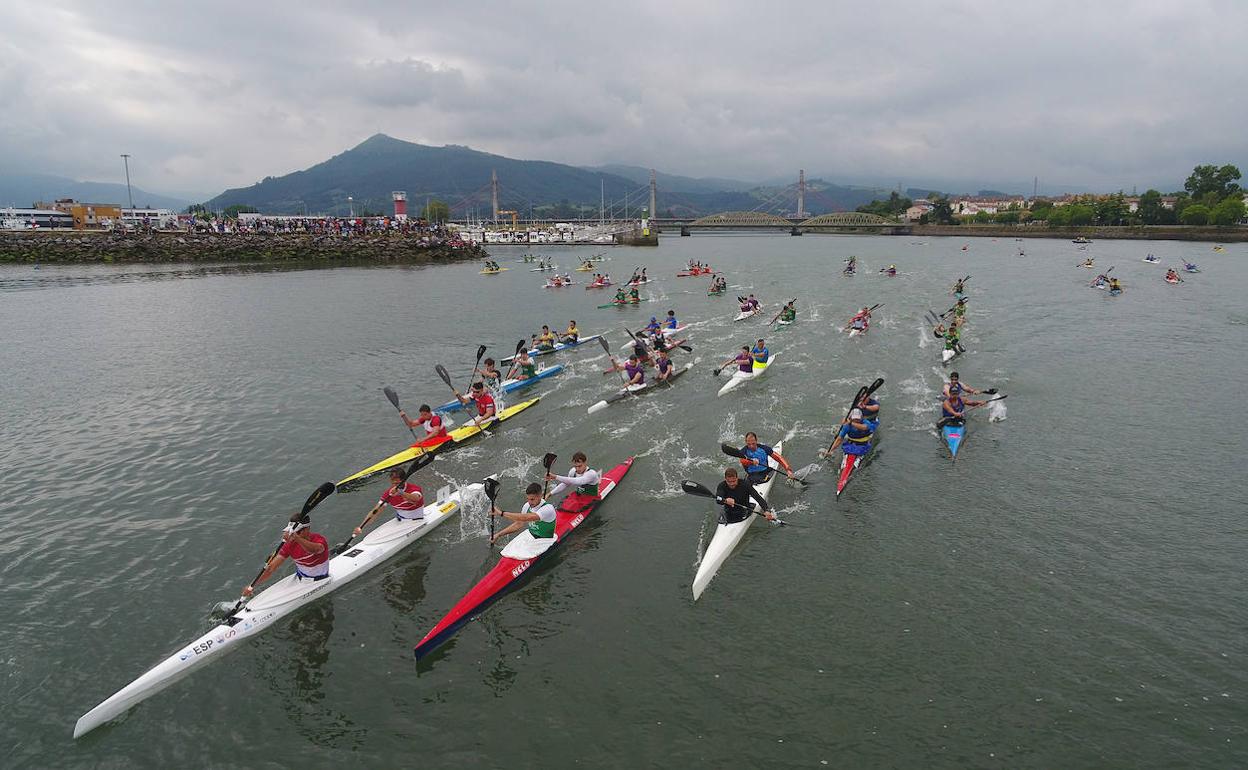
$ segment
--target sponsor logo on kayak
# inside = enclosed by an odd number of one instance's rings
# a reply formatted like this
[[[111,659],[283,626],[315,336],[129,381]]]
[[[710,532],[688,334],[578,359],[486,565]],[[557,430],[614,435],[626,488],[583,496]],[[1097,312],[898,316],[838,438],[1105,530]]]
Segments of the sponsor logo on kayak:
[[[214,644],[213,640],[209,639],[199,644],[194,645],[179,655],[179,660],[184,662],[189,658],[203,654],[209,651]]]
[[[581,513],[583,514],[579,514],[570,521],[569,526],[571,529],[577,526],[585,519],[585,514]]]
[[[519,564],[512,570],[511,574],[513,578],[517,577],[525,571],[531,565],[532,561],[530,560],[525,560]]]

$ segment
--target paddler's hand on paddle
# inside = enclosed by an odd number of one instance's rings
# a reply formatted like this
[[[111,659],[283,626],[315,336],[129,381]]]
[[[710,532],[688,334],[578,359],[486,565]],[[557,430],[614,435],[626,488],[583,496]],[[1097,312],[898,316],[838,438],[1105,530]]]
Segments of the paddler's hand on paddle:
[[[769,521],[777,521],[777,516],[773,510],[768,510],[763,512],[763,516]]]
[[[735,499],[730,497],[722,498],[722,504],[729,507],[735,507],[736,503]]]
[[[254,594],[254,590],[252,586],[248,585],[242,591],[242,597],[250,597]]]

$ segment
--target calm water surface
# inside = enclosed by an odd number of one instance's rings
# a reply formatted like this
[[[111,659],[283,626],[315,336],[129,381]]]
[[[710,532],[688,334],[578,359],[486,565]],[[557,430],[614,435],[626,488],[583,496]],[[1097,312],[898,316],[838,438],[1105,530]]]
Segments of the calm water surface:
[[[605,297],[578,286],[552,292],[504,247],[495,252],[511,271],[481,277],[478,265],[271,271],[253,268],[0,267],[0,471],[3,475],[0,554],[0,745],[8,767],[323,766],[329,764],[460,766],[1232,767],[1248,765],[1248,603],[1243,482],[1248,368],[1248,250],[1179,243],[1012,241],[864,237],[700,236],[665,238],[660,249],[613,249],[604,268],[619,278],[641,263],[657,278],[640,308],[596,310]],[[494,562],[479,505],[370,574],[79,741],[69,738],[76,718],[207,628],[211,604],[236,597],[263,559],[285,519],[321,481],[338,479],[404,446],[410,438],[379,389],[391,384],[410,406],[447,399],[434,362],[465,378],[478,343],[501,356],[541,324],[575,320],[622,347],[623,332],[672,307],[690,323],[696,369],[675,388],[586,417],[586,407],[614,390],[598,347],[560,357],[570,369],[539,387],[542,402],[491,437],[444,456],[420,476],[425,488],[505,474],[504,502],[514,506],[543,453],[586,450],[600,468],[637,454],[633,473],[552,561],[419,668],[410,649]],[[800,466],[812,463],[859,385],[884,376],[881,447],[838,501],[829,469],[805,492],[778,485],[771,497],[792,528],[755,526],[696,605],[689,588],[714,517],[705,503],[678,492],[683,477],[712,484],[726,465],[717,445],[754,429]],[[973,418],[956,465],[933,429],[942,377],[937,343],[924,334],[923,310],[948,308],[952,280],[972,275],[963,380],[1011,395]],[[688,259],[708,260],[774,312],[782,300],[798,296],[799,324],[766,335],[779,360],[764,378],[719,399],[709,369],[766,331],[762,321],[733,324],[734,299],[706,297],[707,279],[673,277]],[[331,542],[344,538],[375,500],[376,485],[323,502],[313,518]],[[1197,261],[1205,271],[1169,287],[1146,252]],[[1092,272],[1074,267],[1087,254],[1127,284],[1119,299],[1086,287]],[[851,340],[836,330],[856,307],[883,302],[869,335]],[[859,255],[859,275],[840,277],[841,258]],[[903,273],[891,280],[876,272],[892,261]],[[567,267],[581,251],[551,251]]]

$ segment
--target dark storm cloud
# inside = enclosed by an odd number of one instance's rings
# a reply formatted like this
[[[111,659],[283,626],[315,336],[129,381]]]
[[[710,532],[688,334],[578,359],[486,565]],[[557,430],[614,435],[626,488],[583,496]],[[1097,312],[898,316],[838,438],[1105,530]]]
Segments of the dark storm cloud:
[[[22,4],[9,9],[0,32],[0,168],[109,180],[119,177],[118,152],[132,153],[134,174],[146,187],[213,191],[302,168],[342,151],[376,131],[431,144],[456,143],[506,155],[582,164],[633,163],[685,174],[759,178],[791,175],[799,167],[837,179],[1015,181],[1020,190],[1037,174],[1046,181],[1107,189],[1176,183],[1198,162],[1248,162],[1241,127],[1247,118],[1248,59],[1239,37],[1248,24],[1248,4],[1233,1],[993,4],[979,2],[875,3],[638,2],[605,6],[580,3],[431,5],[366,1],[329,7],[290,3],[125,3],[124,10],[90,3]]]

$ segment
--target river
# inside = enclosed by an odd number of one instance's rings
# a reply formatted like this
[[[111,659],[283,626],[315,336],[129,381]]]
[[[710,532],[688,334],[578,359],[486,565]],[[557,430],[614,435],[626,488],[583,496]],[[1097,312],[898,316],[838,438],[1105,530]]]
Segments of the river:
[[[579,286],[548,291],[508,247],[492,250],[509,272],[483,277],[479,265],[273,270],[255,266],[0,266],[0,466],[6,486],[1,502],[0,744],[10,767],[328,766],[533,767],[1231,767],[1248,765],[1248,607],[1243,480],[1248,417],[1239,390],[1248,379],[1248,246],[1099,240],[1083,250],[1067,241],[853,236],[704,235],[665,238],[658,249],[611,249],[603,268],[620,279],[639,263],[654,277],[639,308],[596,309],[607,297]],[[495,561],[480,504],[371,573],[78,741],[70,739],[76,718],[206,629],[212,604],[235,598],[267,554],[286,518],[320,482],[337,480],[411,441],[380,388],[394,386],[407,406],[447,400],[435,363],[466,379],[479,343],[501,358],[542,323],[607,333],[612,344],[670,307],[689,323],[695,370],[670,390],[585,413],[617,386],[597,345],[555,357],[569,368],[533,389],[543,401],[486,438],[442,456],[418,478],[428,488],[504,473],[503,503],[515,508],[543,453],[585,450],[600,468],[637,455],[633,471],[555,557],[418,667],[411,648]],[[771,499],[790,528],[756,525],[696,604],[689,588],[715,515],[706,501],[679,492],[685,477],[713,486],[727,462],[717,446],[754,429],[800,467],[814,463],[858,386],[885,377],[880,449],[837,500],[831,468],[816,470],[806,491],[776,484]],[[969,274],[968,353],[954,362],[964,381],[1010,395],[972,417],[956,464],[933,429],[944,371],[922,315],[951,305],[950,284]],[[764,377],[718,399],[710,369],[763,333],[778,360]],[[344,538],[377,498],[381,482],[324,501],[312,517],[331,542]],[[674,276],[692,258],[728,272],[729,297],[707,297],[707,279]],[[1204,270],[1173,287],[1140,258],[1150,250],[1174,267],[1188,257]],[[1088,288],[1093,272],[1074,266],[1088,255],[1126,283],[1121,298]],[[851,339],[836,330],[856,308],[882,302],[869,335]],[[734,325],[735,294],[754,292],[768,317]],[[798,297],[798,324],[768,333],[764,322],[790,297]],[[565,267],[590,248],[550,251]],[[841,259],[859,256],[859,274],[841,277]]]

